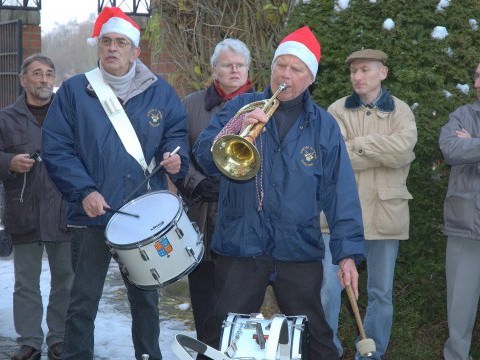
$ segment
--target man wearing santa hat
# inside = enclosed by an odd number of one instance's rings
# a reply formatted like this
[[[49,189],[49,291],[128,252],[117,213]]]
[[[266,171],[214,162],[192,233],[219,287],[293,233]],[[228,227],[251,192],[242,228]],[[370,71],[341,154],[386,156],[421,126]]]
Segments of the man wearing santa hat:
[[[149,191],[168,189],[167,175],[174,181],[185,176],[188,166],[188,149],[185,111],[173,88],[165,81],[152,73],[138,58],[139,54],[140,29],[136,23],[119,9],[106,7],[98,16],[89,43],[97,46],[98,68],[84,74],[77,75],[64,82],[58,92],[43,125],[43,144],[42,155],[50,176],[68,202],[68,224],[73,230],[72,252],[75,274],[67,318],[63,354],[62,359],[88,360],[94,358],[94,323],[106,276],[112,256],[106,244],[105,229],[115,209],[119,209],[128,201]],[[132,335],[136,359],[141,359],[143,354],[148,354],[151,360],[160,360],[159,335],[158,293],[156,289],[141,289],[125,280],[132,317]],[[181,150],[176,154],[170,154],[178,146]]]
[[[271,67],[271,82],[264,92],[241,95],[229,101],[222,111],[214,116],[210,125],[200,135],[192,150],[197,161],[208,175],[221,174],[214,162],[210,149],[220,131],[229,123],[227,128],[238,132],[249,124],[260,122],[265,124],[264,130],[256,139],[256,145],[261,157],[261,166],[255,177],[247,180],[233,180],[226,175],[221,176],[217,224],[212,238],[212,249],[218,256],[215,270],[216,300],[211,321],[219,331],[211,336],[209,346],[218,346],[222,321],[229,312],[247,314],[258,312],[263,301],[267,285],[272,286],[281,312],[287,316],[306,315],[309,321],[310,345],[307,351],[310,359],[321,360],[339,359],[339,355],[333,343],[333,334],[325,319],[320,300],[320,288],[322,280],[324,248],[319,221],[319,213],[323,210],[330,225],[332,261],[339,264],[343,272],[340,278],[341,284],[350,283],[357,295],[358,275],[355,262],[363,257],[364,238],[360,204],[353,173],[338,125],[328,113],[311,100],[308,89],[315,79],[321,54],[320,45],[309,27],[303,27],[286,36],[276,49]],[[259,107],[248,113],[235,115],[241,107],[254,101],[270,98],[283,83],[287,87],[276,96],[281,103],[270,120]]]

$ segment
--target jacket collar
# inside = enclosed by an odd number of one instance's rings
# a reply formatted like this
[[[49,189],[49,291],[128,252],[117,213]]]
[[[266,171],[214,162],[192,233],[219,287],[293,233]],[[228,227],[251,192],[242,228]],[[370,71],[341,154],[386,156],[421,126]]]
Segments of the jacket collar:
[[[213,83],[206,89],[204,100],[204,106],[206,111],[210,111],[212,109],[216,106],[220,105],[224,102],[223,98],[219,95]]]
[[[273,92],[270,86],[267,86],[264,90],[263,92],[265,99],[268,99],[272,97],[273,96]],[[304,103],[308,103],[308,101],[310,98],[310,93],[308,89],[304,91],[303,96],[303,101]]]
[[[314,120],[314,103],[311,99],[311,95],[308,89],[304,91],[303,96],[303,106],[304,106],[303,110],[306,116],[305,116],[303,121],[301,125],[302,128],[308,126],[309,122]],[[265,99],[270,99],[273,95],[273,93],[269,85],[264,89],[263,94]]]
[[[120,99],[120,102],[124,104],[130,99],[139,94],[143,92],[154,83],[157,81],[157,76],[144,64],[138,59],[136,59],[135,70],[135,75],[131,81],[130,88],[129,92],[125,98],[126,99]],[[89,82],[87,80],[86,92],[91,96],[96,96],[95,92]]]
[[[476,111],[480,111],[480,100],[476,100],[472,105],[473,109]]]
[[[22,111],[29,112],[28,110],[28,106],[26,100],[26,95],[24,91],[23,91],[19,97],[18,96],[15,102],[15,105],[17,109],[22,109]]]
[[[378,99],[374,107],[378,108],[381,112],[392,112],[395,108],[394,100],[388,91],[382,88],[382,94]],[[345,101],[345,107],[348,109],[356,109],[365,105],[361,100],[357,93],[353,92],[351,96],[347,97]]]

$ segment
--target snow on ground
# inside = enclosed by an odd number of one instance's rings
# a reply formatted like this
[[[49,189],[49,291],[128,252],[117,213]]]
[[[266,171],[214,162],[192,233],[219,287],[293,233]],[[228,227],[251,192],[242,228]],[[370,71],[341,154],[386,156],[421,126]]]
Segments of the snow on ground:
[[[134,351],[132,343],[130,330],[131,320],[128,303],[124,296],[124,288],[116,263],[112,261],[105,285],[104,292],[100,305],[95,325],[95,359],[102,360],[115,360],[134,359]],[[171,296],[167,294],[162,295],[160,307],[161,317],[160,347],[165,360],[173,360],[178,359],[171,349],[171,344],[175,334],[182,333],[194,337],[195,333],[191,327],[191,314],[188,304],[188,297],[175,295]],[[14,329],[12,297],[14,286],[13,258],[0,258],[0,358],[8,358],[17,335]],[[50,276],[48,262],[45,258],[42,265],[41,288],[44,306],[48,303],[48,296],[50,289]],[[166,314],[162,306],[163,301],[171,303],[166,307],[170,313]],[[47,359],[45,345],[44,346],[42,359]],[[43,324],[45,334],[47,329],[44,319]],[[162,294],[167,291],[162,288]]]

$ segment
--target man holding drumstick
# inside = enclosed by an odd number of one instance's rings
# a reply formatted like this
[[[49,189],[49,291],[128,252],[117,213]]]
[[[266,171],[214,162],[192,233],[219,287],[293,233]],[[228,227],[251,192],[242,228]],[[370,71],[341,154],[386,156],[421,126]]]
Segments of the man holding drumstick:
[[[119,9],[107,7],[98,15],[90,42],[97,46],[99,65],[97,69],[69,78],[60,88],[44,123],[42,156],[52,179],[69,203],[68,214],[68,224],[74,229],[72,246],[75,275],[67,317],[63,359],[89,360],[94,358],[94,323],[105,279],[111,258],[111,254],[105,242],[105,227],[112,215],[108,209],[118,209],[133,197],[137,197],[148,191],[168,189],[167,174],[174,181],[185,176],[188,166],[188,146],[186,136],[186,115],[181,103],[174,90],[162,79],[155,75],[138,59],[140,35],[139,26]],[[162,359],[158,341],[159,337],[158,294],[156,289],[148,290],[137,288],[125,279],[132,316],[132,334],[136,359],[141,359],[143,354],[148,354],[151,360]],[[159,164],[163,168],[154,176],[148,177]],[[172,155],[172,151],[179,146],[181,151]],[[138,185],[144,182],[143,186],[137,190]]]

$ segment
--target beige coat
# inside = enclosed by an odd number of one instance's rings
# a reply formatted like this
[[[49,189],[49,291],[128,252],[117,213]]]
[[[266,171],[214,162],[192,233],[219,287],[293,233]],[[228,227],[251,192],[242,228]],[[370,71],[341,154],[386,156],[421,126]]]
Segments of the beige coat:
[[[412,197],[407,188],[406,183],[411,163],[415,158],[413,150],[417,140],[417,132],[414,116],[407,104],[385,92],[385,96],[390,102],[387,110],[381,111],[382,103],[374,108],[368,108],[364,106],[352,106],[351,97],[344,97],[333,103],[328,109],[337,121],[344,137],[355,174],[360,198],[366,239],[370,240],[387,239],[405,240],[409,238],[409,213],[408,202]],[[349,108],[345,107],[347,98],[349,98]]]

